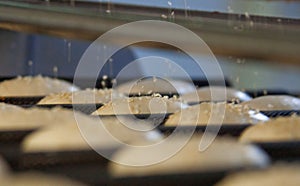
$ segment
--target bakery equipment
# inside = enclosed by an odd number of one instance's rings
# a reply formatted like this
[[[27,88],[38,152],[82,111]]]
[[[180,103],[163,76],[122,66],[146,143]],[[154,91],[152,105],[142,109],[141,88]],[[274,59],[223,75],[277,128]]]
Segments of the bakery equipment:
[[[237,58],[236,63],[242,64],[244,59],[259,60],[255,62],[271,67],[279,63],[283,66],[293,65],[296,70],[299,64],[300,24],[300,1],[274,1],[260,0],[252,1],[224,0],[216,2],[212,1],[183,1],[181,5],[174,1],[159,2],[141,1],[137,4],[130,0],[126,1],[102,1],[90,0],[86,1],[70,0],[24,0],[12,1],[0,0],[0,27],[6,33],[28,34],[33,38],[62,41],[64,48],[55,49],[57,45],[49,46],[53,53],[58,52],[58,55],[44,62],[34,62],[33,67],[29,66],[31,58],[21,60],[25,65],[20,68],[26,68],[20,75],[29,74],[33,71],[43,73],[36,65],[50,67],[53,76],[65,78],[72,74],[67,70],[77,63],[66,63],[58,69],[52,67],[51,60],[64,56],[65,61],[76,61],[80,58],[71,59],[73,55],[78,55],[75,51],[84,51],[83,47],[70,53],[70,48],[75,48],[81,45],[86,46],[106,31],[126,23],[139,20],[150,19],[173,22],[183,26],[201,36],[218,57]],[[74,167],[77,171],[66,173],[87,183],[111,182],[104,167],[97,169],[92,169],[89,162],[81,161],[91,157],[97,160],[96,154],[88,152],[76,152],[79,158],[69,159],[70,154],[36,154],[23,159],[20,165],[24,169],[35,169],[63,174],[68,160],[78,163]],[[288,143],[280,143],[258,144],[271,156],[272,160],[299,160],[299,141]],[[299,97],[299,92],[293,92],[283,89],[268,90],[258,89],[254,85],[251,90],[244,90],[253,97],[269,94],[288,94]],[[134,44],[132,47],[148,50],[156,49],[156,50],[176,52],[177,48],[161,43],[144,42]],[[224,176],[224,172],[184,175],[183,181],[190,180],[184,183],[193,183],[193,178],[197,176],[198,181],[205,178],[212,183]],[[16,104],[26,107],[32,107],[41,97],[26,98],[0,98],[4,102]],[[113,44],[122,44],[132,38],[146,34],[149,28],[145,27],[125,36],[121,33],[113,42]],[[221,126],[219,135],[228,135],[237,136],[250,125],[236,126]],[[44,43],[37,44],[30,39],[30,44],[35,46],[29,49],[45,57],[46,49],[42,47]],[[8,42],[5,47],[9,48],[10,56],[22,56],[11,52],[17,49],[28,51],[27,44],[23,49],[19,42],[13,46]],[[5,60],[15,58],[6,57],[0,64],[12,72],[19,67],[17,61],[8,64]],[[166,177],[146,177],[141,179],[139,183],[147,183],[154,180],[162,184]],[[59,105],[68,108],[78,108],[91,113],[90,106],[87,110],[85,105]],[[162,33],[160,37],[170,40],[175,40],[171,31],[166,30],[166,34]],[[179,42],[186,43],[195,53],[195,42],[187,43],[182,37],[177,37]],[[160,125],[159,129],[168,136],[174,129]],[[207,85],[207,81],[202,79],[193,79],[194,83],[202,86]],[[264,113],[270,116],[294,112],[299,114],[299,111],[289,111],[281,112]],[[96,172],[104,169],[104,177],[97,177]],[[168,178],[175,183],[178,175],[173,175]],[[196,132],[203,132],[206,127],[197,127]],[[19,155],[17,151],[8,151],[9,155]],[[267,75],[259,77],[259,81],[267,80]],[[293,83],[297,88],[298,83],[295,79],[291,78]],[[50,166],[42,164],[45,159],[47,163],[54,164]],[[8,54],[0,50],[0,54],[7,56]],[[5,43],[5,34],[2,38],[1,43]],[[5,74],[0,74],[4,78],[10,78]],[[227,84],[232,85],[232,77]],[[182,128],[182,133],[190,129]],[[288,78],[281,81],[287,84]],[[282,79],[271,79],[276,82]],[[149,116],[138,116],[143,119]],[[102,85],[100,80],[98,88]],[[62,163],[58,167],[57,162]],[[241,69],[246,67],[240,65]],[[155,3],[160,3],[156,7]],[[10,135],[15,135],[13,131]],[[59,71],[58,75],[54,72]]]
[[[300,6],[298,1],[287,2],[281,1],[272,2],[273,7],[284,10],[280,12],[273,11],[269,12],[255,10],[255,5],[262,9],[268,9],[269,5],[267,1],[257,2],[242,2],[236,7],[240,10],[246,9],[250,12],[230,12],[230,10],[224,10],[224,6],[215,4],[212,9],[205,7],[199,10],[177,9],[170,7],[166,8],[143,6],[121,3],[112,3],[109,1],[78,1],[74,0],[68,1],[51,1],[29,0],[27,1],[0,1],[0,16],[1,22],[0,27],[6,29],[63,36],[69,38],[78,38],[92,40],[96,39],[99,35],[119,25],[133,21],[148,19],[172,21],[188,28],[200,35],[205,40],[215,53],[227,55],[247,56],[272,60],[280,60],[286,62],[296,62],[300,59],[298,54],[299,50],[297,46],[300,41],[299,34],[299,14],[296,9]],[[120,36],[115,42],[126,42],[126,38],[136,37],[138,33],[133,33],[124,37]],[[225,0],[221,3],[229,6],[239,2]],[[163,34],[160,36],[172,40],[172,35],[167,35]],[[176,18],[173,19],[171,15],[174,10]],[[192,49],[194,43],[189,43]],[[156,43],[153,47],[160,47]],[[146,42],[141,44],[149,46]],[[165,20],[163,15],[168,16]],[[145,32],[149,28],[145,28]],[[247,42],[250,38],[251,42]],[[142,30],[137,32],[142,33]]]

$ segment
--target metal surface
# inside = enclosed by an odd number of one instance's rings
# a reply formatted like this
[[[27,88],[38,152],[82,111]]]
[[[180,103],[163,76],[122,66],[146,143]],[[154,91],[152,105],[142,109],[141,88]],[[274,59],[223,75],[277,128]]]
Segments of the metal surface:
[[[283,17],[240,14],[189,10],[188,16],[186,10],[180,9],[173,9],[132,5],[82,2],[68,1],[34,1],[0,1],[0,28],[25,32],[46,34],[58,36],[66,38],[73,38],[89,40],[94,40],[105,32],[120,25],[133,21],[149,19],[170,21],[181,25],[193,31],[201,37],[212,49],[215,54],[226,55],[241,57],[248,57],[273,61],[278,61],[299,64],[300,58],[300,19]],[[125,43],[132,37],[143,37],[143,33],[148,34],[149,28],[145,27],[138,30],[130,35],[124,35],[119,32],[119,37],[115,39],[115,43]],[[173,30],[160,30],[160,36],[165,39],[174,40]],[[161,47],[170,49],[174,48],[156,43],[139,43],[140,46],[155,47]],[[196,51],[195,43],[186,43],[191,49]],[[179,42],[185,42],[184,38],[176,37]],[[171,17],[173,10],[176,17]]]

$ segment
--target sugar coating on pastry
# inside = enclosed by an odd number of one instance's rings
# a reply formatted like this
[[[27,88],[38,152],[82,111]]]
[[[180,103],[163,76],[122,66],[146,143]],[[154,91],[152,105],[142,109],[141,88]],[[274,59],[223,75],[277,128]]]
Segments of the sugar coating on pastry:
[[[23,108],[2,103],[1,105],[0,103],[0,131],[26,130],[33,130],[43,126],[50,125],[60,122],[62,125],[65,119],[64,118],[72,117],[74,111],[70,110],[61,108],[54,108],[50,109],[42,108],[29,108],[27,109]]]
[[[51,93],[68,92],[79,90],[79,88],[66,81],[52,78],[48,77],[44,77],[40,75],[36,76],[30,76],[18,77],[10,80],[6,80],[0,83],[0,96],[8,96],[6,97],[13,96],[42,96],[47,95]]]
[[[206,87],[202,87],[197,89],[196,92],[193,92],[181,95],[181,98],[185,101],[189,103],[199,102],[208,101],[248,101],[252,99],[250,96],[245,93],[235,89],[227,87],[217,86],[210,86]],[[214,97],[212,97],[212,92],[214,93]]]
[[[130,94],[134,95],[138,95],[141,94],[141,95],[157,93],[165,93],[167,94],[172,93],[176,93],[181,94],[190,92],[195,90],[195,88],[194,84],[181,80],[176,80],[172,79],[170,80],[166,80],[158,78],[146,78],[148,79],[143,79],[139,81],[132,81],[121,84],[116,87],[116,90],[120,92],[128,95]]]
[[[32,172],[23,172],[25,173],[21,173],[13,174],[4,178],[1,178],[1,185],[5,185],[22,186],[52,186],[56,185],[67,186],[82,186],[86,185],[76,181],[62,176],[45,174],[46,173]]]
[[[255,186],[299,186],[300,184],[300,165],[296,163],[297,164],[286,164],[282,163],[280,164],[276,164],[266,169],[241,172],[229,175],[224,179],[215,186]]]
[[[252,100],[242,103],[244,105],[249,107],[250,108],[259,110],[264,111],[285,110],[300,110],[300,99],[295,97],[283,95],[282,95],[274,96],[264,96],[258,97]]]
[[[101,124],[97,118],[77,113],[76,119],[69,119],[62,125],[48,126],[30,134],[23,141],[22,148],[24,152],[47,152],[64,151],[89,150],[91,149],[90,145],[95,148],[100,149],[109,149],[118,148],[121,143],[137,145],[151,144],[158,140],[162,139],[162,135],[156,130],[149,130],[150,128],[145,124],[140,123],[140,121],[128,120],[126,124],[144,126],[145,130],[141,131],[133,130],[129,127],[125,126],[115,117],[101,118]]]
[[[38,102],[38,104],[83,104],[102,103],[106,103],[112,100],[112,99],[122,97],[122,95],[118,93],[117,93],[111,89],[87,89],[85,90],[70,92],[52,94],[48,95]]]
[[[114,99],[110,102],[104,105],[92,114],[95,115],[108,115],[129,114],[154,114],[173,113],[177,111],[187,107],[187,105],[183,103],[179,99],[172,97],[173,98],[163,97],[159,95],[155,96],[151,96],[131,97],[116,99]]]
[[[250,110],[242,105],[222,102],[218,103],[206,102],[196,105],[194,105],[186,109],[184,109],[169,116],[169,117],[165,123],[165,126],[169,126],[186,125],[198,125],[219,124],[254,124],[260,121],[265,121],[269,118],[262,114],[252,110]]]
[[[197,172],[218,171],[246,167],[264,166],[268,164],[268,157],[259,149],[254,146],[241,144],[234,140],[229,138],[224,138],[217,137],[209,147],[204,151],[199,151],[199,144],[202,136],[193,136],[183,148],[168,159],[152,165],[142,166],[134,166],[146,160],[158,156],[159,158],[163,154],[167,154],[172,147],[177,148],[178,143],[182,143],[182,141],[186,139],[179,135],[172,139],[172,141],[164,142],[161,147],[156,150],[147,151],[143,151],[139,149],[125,148],[118,151],[114,156],[115,162],[126,162],[126,165],[121,165],[110,161],[109,172],[115,177],[128,177],[160,175],[177,174],[183,174]]]
[[[281,117],[275,118],[263,123],[260,123],[254,126],[252,126],[248,128],[244,131],[243,132],[240,137],[240,141],[247,142],[270,142],[287,141],[291,141],[300,140],[300,117],[298,116],[290,116],[288,117]]]

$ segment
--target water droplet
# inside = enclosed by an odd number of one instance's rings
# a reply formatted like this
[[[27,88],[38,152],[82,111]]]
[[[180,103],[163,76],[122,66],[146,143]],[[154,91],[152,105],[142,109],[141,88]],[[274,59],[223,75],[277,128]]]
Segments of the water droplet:
[[[228,13],[233,13],[234,12],[232,8],[230,7],[232,6],[227,6]]]
[[[250,16],[248,12],[245,12],[245,15],[246,19],[250,19]]]
[[[254,23],[253,21],[250,21],[250,26],[253,27]]]
[[[31,60],[28,61],[28,66],[32,66],[33,65],[33,61]]]
[[[188,15],[188,9],[187,0],[184,0],[184,8],[185,16],[187,19]]]
[[[58,67],[56,66],[54,66],[52,70],[54,75],[54,77],[56,77],[57,79],[58,73]]]
[[[67,54],[67,62],[70,63],[71,63],[72,49],[72,45],[70,40],[68,43],[67,41],[67,49],[68,47]]]
[[[162,13],[161,18],[165,19],[169,18],[164,14],[163,15]]]

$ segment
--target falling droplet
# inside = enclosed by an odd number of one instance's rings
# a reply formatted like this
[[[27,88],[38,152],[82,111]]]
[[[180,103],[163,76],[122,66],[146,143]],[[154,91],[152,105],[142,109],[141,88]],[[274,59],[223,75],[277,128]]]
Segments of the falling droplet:
[[[72,45],[70,41],[67,43],[68,52],[67,50],[67,52],[68,56],[67,54],[67,62],[70,63],[71,63],[72,49]]]
[[[250,21],[250,26],[253,27],[254,23],[253,21]]]
[[[58,76],[58,67],[56,66],[54,66],[52,70],[55,78],[59,77]]]
[[[233,13],[234,12],[232,8],[230,7],[232,6],[227,6],[228,13]]]
[[[246,19],[250,19],[250,16],[248,12],[245,12],[245,15]]]
[[[108,0],[107,5],[106,13],[109,14],[111,14],[111,2],[112,1]]]
[[[32,66],[33,65],[33,61],[31,60],[28,61],[28,66]]]
[[[33,75],[33,62],[34,61],[30,60],[28,62],[29,69],[29,73]]]
[[[188,9],[186,8],[188,8],[187,4],[187,0],[184,0],[184,8],[185,18],[189,17],[188,16]]]
[[[113,58],[109,58],[108,63],[109,61],[109,76],[112,77],[113,77]]]
[[[164,14],[163,14],[160,16],[164,19],[165,19],[169,18]]]

